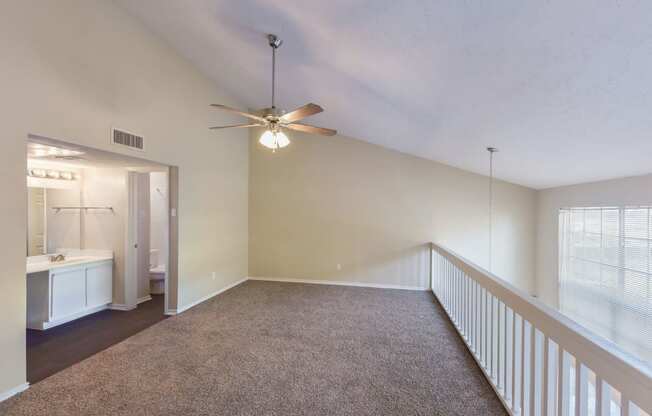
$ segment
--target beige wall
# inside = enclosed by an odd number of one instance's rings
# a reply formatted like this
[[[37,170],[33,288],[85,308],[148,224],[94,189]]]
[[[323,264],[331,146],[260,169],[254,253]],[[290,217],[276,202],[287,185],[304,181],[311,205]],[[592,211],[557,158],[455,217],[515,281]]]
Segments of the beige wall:
[[[127,170],[122,168],[87,168],[82,171],[82,197],[84,206],[112,206],[113,211],[100,210],[96,211],[92,210],[83,213],[83,219],[82,248],[89,249],[112,250],[114,254],[113,281],[113,303],[122,305],[126,304],[125,292],[125,280],[126,268],[125,264],[126,228],[128,213],[128,198]]]
[[[292,145],[275,153],[261,147],[256,140],[261,132],[253,132],[250,145],[249,219],[250,247],[249,276],[302,279],[343,281],[415,287],[428,286],[429,259],[425,244],[431,241],[441,243],[482,266],[488,266],[488,178],[427,160],[392,151],[360,141],[341,137],[320,137],[291,133]],[[527,290],[533,288],[535,190],[497,181],[495,196],[493,271],[498,275]]]
[[[652,175],[646,175],[570,186],[546,189],[538,192],[537,199],[537,222],[536,291],[539,297],[546,303],[554,307],[558,307],[558,210],[563,207],[648,205],[652,204]]]
[[[167,216],[169,203],[168,198],[168,176],[167,172],[152,172],[150,175],[150,249],[154,249],[158,250],[154,265],[167,265],[168,252],[168,220]]]
[[[153,35],[140,23],[109,1],[75,0],[3,2],[0,18],[0,82],[3,137],[0,141],[0,173],[2,194],[7,196],[0,201],[0,337],[0,393],[25,382],[25,246],[26,230],[25,141],[29,132],[107,150],[128,153],[109,144],[110,127],[115,126],[142,134],[147,138],[147,152],[136,156],[179,167],[179,302],[182,307],[247,276],[247,208],[248,143],[245,131],[209,132],[207,126],[234,121],[208,108],[210,102],[220,102],[239,106]]]

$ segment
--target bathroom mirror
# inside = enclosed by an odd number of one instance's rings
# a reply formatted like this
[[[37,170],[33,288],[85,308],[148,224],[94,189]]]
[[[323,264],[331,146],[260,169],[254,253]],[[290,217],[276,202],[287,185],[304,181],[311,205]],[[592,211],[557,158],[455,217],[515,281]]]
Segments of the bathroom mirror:
[[[45,203],[45,188],[35,188],[29,187],[28,189],[27,220],[27,256],[34,256],[46,254],[46,231],[45,226],[46,222]]]
[[[73,208],[81,206],[81,197],[79,189],[60,189],[40,187],[28,187],[27,222],[27,256],[37,256],[56,252],[62,249],[81,249],[81,210]],[[66,209],[57,209],[65,206]]]

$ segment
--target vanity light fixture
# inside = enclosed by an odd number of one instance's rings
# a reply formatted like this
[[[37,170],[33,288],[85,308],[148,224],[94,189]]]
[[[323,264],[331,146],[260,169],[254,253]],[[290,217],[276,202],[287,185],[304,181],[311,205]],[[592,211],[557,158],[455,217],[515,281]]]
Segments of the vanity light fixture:
[[[27,152],[28,158],[43,158],[47,159],[49,158],[54,159],[67,158],[79,156],[84,154],[84,152],[77,150],[62,148],[59,147],[30,142],[28,143]]]
[[[66,180],[71,181],[79,179],[79,175],[69,171],[61,171],[49,169],[34,168],[27,170],[27,176],[37,178],[43,178],[59,180]]]
[[[43,169],[32,169],[28,170],[28,176],[40,178],[44,178],[47,176],[47,172]]]
[[[60,175],[59,171],[53,170],[48,170],[47,173],[47,177],[51,179],[60,179]]]

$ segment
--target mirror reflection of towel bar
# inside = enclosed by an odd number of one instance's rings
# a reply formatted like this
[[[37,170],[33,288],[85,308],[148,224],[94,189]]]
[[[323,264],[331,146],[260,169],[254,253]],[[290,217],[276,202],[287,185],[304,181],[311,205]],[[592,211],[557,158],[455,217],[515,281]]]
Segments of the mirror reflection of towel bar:
[[[84,211],[91,210],[109,210],[113,213],[114,212],[113,207],[109,206],[103,207],[94,207],[92,206],[86,207],[60,206],[56,206],[54,207],[50,207],[57,213],[58,213],[63,210],[86,210]]]

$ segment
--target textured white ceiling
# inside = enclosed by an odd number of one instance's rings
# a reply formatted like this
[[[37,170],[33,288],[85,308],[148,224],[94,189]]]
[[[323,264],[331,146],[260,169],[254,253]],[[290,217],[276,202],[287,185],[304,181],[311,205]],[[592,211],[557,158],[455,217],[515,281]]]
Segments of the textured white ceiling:
[[[487,145],[498,147],[501,151],[496,157],[496,175],[505,180],[539,188],[652,172],[652,2],[603,0],[497,1],[424,0],[404,1],[383,0],[275,1],[248,0],[118,0],[121,4],[248,108],[269,107],[271,58],[264,34],[276,33],[286,41],[278,53],[277,103],[287,110],[311,101],[322,105],[326,111],[308,122],[338,129],[341,134],[476,172],[487,173]]]

